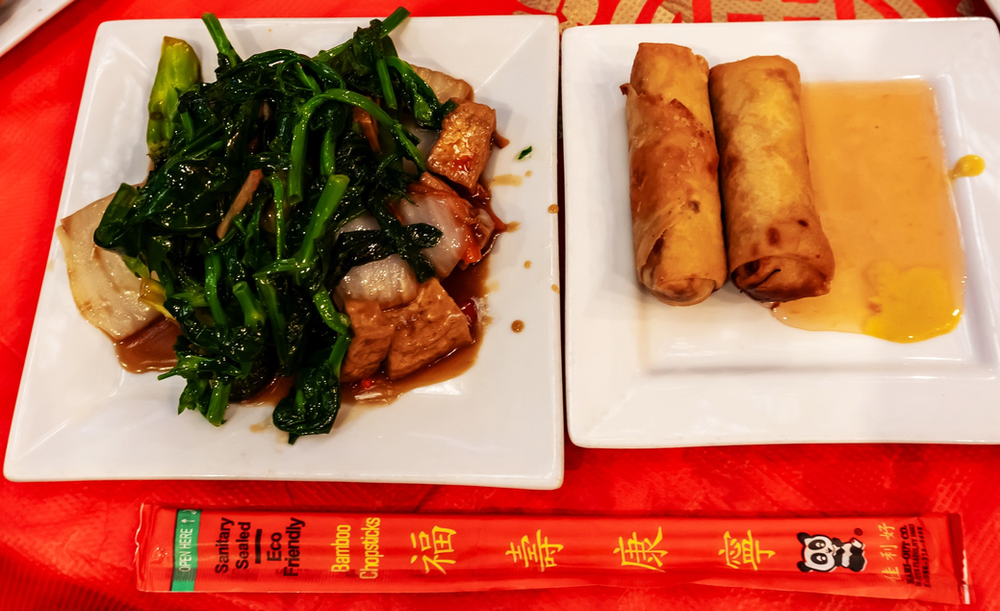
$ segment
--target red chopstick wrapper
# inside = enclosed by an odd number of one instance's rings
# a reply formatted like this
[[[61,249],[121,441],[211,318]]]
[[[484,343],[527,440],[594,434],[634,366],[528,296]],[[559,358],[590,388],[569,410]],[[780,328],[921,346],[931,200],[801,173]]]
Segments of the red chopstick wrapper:
[[[350,514],[279,510],[199,509],[171,508],[148,504],[143,506],[137,540],[137,582],[139,590],[161,592],[447,592],[601,585],[625,587],[650,587],[686,583],[954,603],[969,603],[960,520],[956,514],[935,514],[913,517],[780,518],[586,517],[514,515]]]

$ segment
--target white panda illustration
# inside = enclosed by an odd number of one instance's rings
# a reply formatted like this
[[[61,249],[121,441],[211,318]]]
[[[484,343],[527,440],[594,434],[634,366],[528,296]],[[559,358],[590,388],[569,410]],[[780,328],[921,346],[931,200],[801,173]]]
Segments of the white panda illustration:
[[[853,538],[845,544],[839,539],[820,534],[816,535],[810,535],[804,532],[799,532],[798,539],[803,545],[802,554],[803,560],[797,563],[799,570],[803,572],[817,571],[822,572],[829,572],[839,567],[848,569],[854,572],[861,572],[868,562],[864,555],[864,545],[860,540]]]

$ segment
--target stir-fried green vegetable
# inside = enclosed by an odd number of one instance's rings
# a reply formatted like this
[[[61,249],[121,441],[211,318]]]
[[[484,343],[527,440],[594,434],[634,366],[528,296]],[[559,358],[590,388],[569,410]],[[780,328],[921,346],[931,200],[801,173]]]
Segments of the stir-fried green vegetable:
[[[179,324],[182,333],[175,346],[177,366],[160,377],[181,376],[188,382],[179,400],[179,410],[199,410],[213,425],[222,425],[229,402],[249,398],[277,376],[295,376],[295,387],[276,407],[272,421],[294,441],[298,436],[330,432],[340,406],[340,369],[351,340],[350,319],[335,306],[329,294],[351,267],[399,253],[422,282],[435,273],[420,251],[440,240],[440,231],[427,225],[402,226],[388,207],[426,167],[415,138],[399,120],[409,114],[421,127],[437,129],[453,105],[439,103],[432,90],[397,53],[388,35],[409,13],[401,7],[385,20],[356,31],[352,39],[310,58],[289,50],[271,50],[241,60],[214,14],[202,17],[219,54],[215,83],[200,83],[199,60],[187,42],[166,38],[150,100],[147,141],[153,167],[143,187],[121,186],[94,235],[96,245],[118,252],[146,284],[145,295]],[[379,125],[382,143],[376,153],[353,119],[354,107],[366,111]],[[367,211],[378,220],[381,229],[336,234],[346,222]]]

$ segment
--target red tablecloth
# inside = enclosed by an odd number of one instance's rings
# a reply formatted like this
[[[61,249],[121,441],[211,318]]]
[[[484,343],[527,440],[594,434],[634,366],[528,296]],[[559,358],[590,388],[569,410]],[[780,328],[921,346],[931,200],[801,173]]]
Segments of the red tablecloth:
[[[976,609],[1000,609],[1000,447],[913,445],[774,446],[644,451],[582,450],[567,443],[565,484],[559,491],[541,492],[440,486],[251,482],[143,482],[18,484],[0,480],[0,609],[323,609],[571,608],[576,609],[920,609],[934,605],[827,596],[689,586],[649,590],[597,588],[503,593],[386,596],[154,595],[137,592],[134,586],[134,536],[141,501],[159,501],[197,506],[290,506],[303,509],[372,510],[403,512],[518,512],[578,514],[745,515],[771,516],[913,514],[941,511],[962,513]],[[387,15],[397,1],[289,0],[285,3],[225,0],[78,0],[0,59],[0,300],[0,443],[5,447],[94,34],[100,22],[117,19],[195,17],[208,9],[223,17],[291,17]],[[553,13],[568,23],[648,22],[952,16],[988,13],[970,0],[667,0],[411,0],[405,4],[417,15]]]

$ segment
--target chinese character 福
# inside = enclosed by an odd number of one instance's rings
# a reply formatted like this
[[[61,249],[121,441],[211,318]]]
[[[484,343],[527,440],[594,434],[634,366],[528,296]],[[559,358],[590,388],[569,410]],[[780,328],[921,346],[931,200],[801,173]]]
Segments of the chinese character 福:
[[[434,526],[430,534],[422,531],[417,534],[411,533],[411,541],[413,548],[423,554],[414,554],[411,558],[412,565],[422,556],[425,573],[429,573],[431,565],[443,574],[447,574],[442,564],[455,564],[455,560],[440,558],[442,554],[454,553],[451,537],[457,532],[450,529]]]

